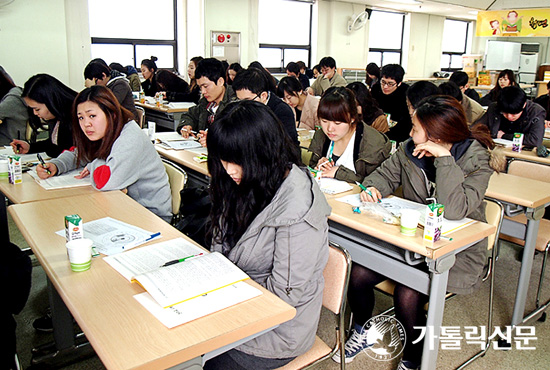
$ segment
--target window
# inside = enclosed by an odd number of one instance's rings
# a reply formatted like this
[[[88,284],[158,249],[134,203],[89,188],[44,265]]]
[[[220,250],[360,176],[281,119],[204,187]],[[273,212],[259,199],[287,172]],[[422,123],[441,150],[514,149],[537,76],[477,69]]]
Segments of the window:
[[[88,1],[90,32],[92,41],[91,50],[92,58],[102,58],[108,63],[117,62],[123,65],[134,65],[139,71],[141,60],[155,56],[159,59],[156,63],[159,68],[174,69],[177,65],[177,50],[176,37],[177,33],[176,18],[176,0],[156,0],[153,4],[148,0],[122,0],[118,1],[102,0]]]
[[[401,13],[397,13],[374,10],[371,15],[369,26],[369,52],[367,60],[367,64],[372,62],[376,63],[379,67],[389,64],[401,64],[405,15]]]
[[[281,0],[260,0],[258,14],[258,34],[259,46],[258,61],[272,72],[285,72],[285,68],[288,63],[292,61],[303,61],[309,66],[311,63],[311,30],[312,2]]]
[[[462,55],[466,53],[469,26],[469,22],[456,20],[446,19],[444,25],[442,48],[442,54],[440,68],[445,71],[456,71],[462,69]]]

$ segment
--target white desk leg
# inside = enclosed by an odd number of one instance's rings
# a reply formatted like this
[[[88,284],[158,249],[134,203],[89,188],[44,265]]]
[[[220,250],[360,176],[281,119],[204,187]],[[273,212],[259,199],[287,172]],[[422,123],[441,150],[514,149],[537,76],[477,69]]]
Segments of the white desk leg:
[[[439,337],[441,329],[445,302],[445,298],[448,279],[449,269],[455,262],[455,256],[453,255],[448,258],[442,257],[448,261],[429,262],[431,279],[429,298],[429,305],[426,326],[426,335],[424,339],[421,366],[421,370],[435,370],[438,356],[439,342]],[[435,268],[432,268],[432,265],[439,265]],[[434,338],[430,337],[433,332]],[[436,272],[438,270],[443,272]],[[409,340],[415,340],[415,338]]]
[[[525,307],[533,261],[535,248],[536,238],[537,238],[540,221],[544,212],[544,208],[526,212],[527,219],[527,227],[525,235],[525,244],[522,256],[522,260],[515,301],[511,325],[515,326],[523,322]]]

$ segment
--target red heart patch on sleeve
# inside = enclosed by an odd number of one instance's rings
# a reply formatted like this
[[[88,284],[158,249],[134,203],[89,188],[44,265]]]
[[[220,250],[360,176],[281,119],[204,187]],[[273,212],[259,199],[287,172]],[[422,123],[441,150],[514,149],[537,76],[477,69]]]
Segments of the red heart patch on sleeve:
[[[111,175],[110,167],[106,165],[102,165],[97,168],[96,169],[93,174],[94,180],[95,183],[98,189],[102,189],[109,180]]]

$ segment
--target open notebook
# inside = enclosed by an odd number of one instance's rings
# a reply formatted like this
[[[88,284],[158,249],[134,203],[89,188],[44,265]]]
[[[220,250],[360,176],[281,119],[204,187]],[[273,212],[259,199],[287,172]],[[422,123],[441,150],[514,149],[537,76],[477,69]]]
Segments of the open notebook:
[[[80,179],[76,179],[75,176],[79,174],[81,170],[76,170],[70,171],[61,175],[51,177],[47,179],[40,179],[37,174],[35,169],[28,172],[30,176],[34,178],[37,183],[47,190],[67,188],[83,186],[91,186],[91,181],[90,176]]]

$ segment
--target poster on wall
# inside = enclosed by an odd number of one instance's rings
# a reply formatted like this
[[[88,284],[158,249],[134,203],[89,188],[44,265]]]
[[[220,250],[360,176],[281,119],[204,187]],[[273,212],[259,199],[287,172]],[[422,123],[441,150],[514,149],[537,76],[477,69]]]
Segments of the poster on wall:
[[[477,16],[476,36],[510,36],[533,37],[550,37],[550,8],[544,8],[542,9],[522,9],[491,11],[480,11]]]

